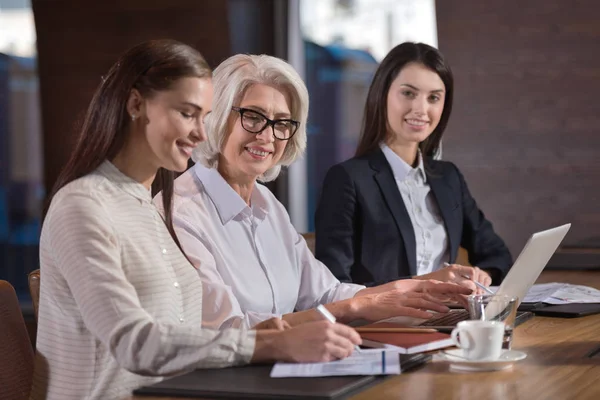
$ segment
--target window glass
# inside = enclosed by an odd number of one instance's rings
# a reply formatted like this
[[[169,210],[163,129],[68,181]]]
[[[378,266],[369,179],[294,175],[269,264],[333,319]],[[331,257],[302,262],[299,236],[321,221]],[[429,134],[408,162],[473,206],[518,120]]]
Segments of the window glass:
[[[27,273],[39,266],[38,248],[42,202],[45,194],[43,186],[43,167],[39,87],[36,64],[35,26],[30,1],[20,0],[0,0],[0,241],[2,260],[0,264],[0,279],[7,280],[14,286],[21,300],[28,301]]]
[[[373,74],[379,63],[394,46],[406,41],[424,42],[437,47],[437,36],[434,0],[300,0],[300,21],[305,50],[305,79],[310,95],[310,109],[308,126],[307,169],[307,199],[308,231],[314,231],[314,214],[324,176],[330,167],[353,156],[360,132],[364,103]]]

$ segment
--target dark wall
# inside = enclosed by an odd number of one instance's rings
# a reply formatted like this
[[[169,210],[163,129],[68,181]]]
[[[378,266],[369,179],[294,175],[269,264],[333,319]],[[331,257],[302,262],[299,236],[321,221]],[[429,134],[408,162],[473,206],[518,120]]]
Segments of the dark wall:
[[[43,128],[44,135],[45,185],[48,192],[71,151],[79,122],[95,89],[104,75],[122,52],[141,41],[159,38],[170,38],[182,41],[198,49],[213,67],[230,55],[230,43],[227,1],[207,0],[154,0],[150,1],[134,0],[106,1],[80,0],[32,0],[36,24]]]
[[[472,193],[516,256],[532,232],[567,222],[574,223],[563,244],[571,246],[600,247],[600,108],[598,100],[600,93],[600,2],[594,0],[564,1],[560,0],[498,1],[463,0],[436,1],[439,47],[450,62],[455,74],[456,94],[453,112],[444,141],[444,158],[454,161],[463,171]]]

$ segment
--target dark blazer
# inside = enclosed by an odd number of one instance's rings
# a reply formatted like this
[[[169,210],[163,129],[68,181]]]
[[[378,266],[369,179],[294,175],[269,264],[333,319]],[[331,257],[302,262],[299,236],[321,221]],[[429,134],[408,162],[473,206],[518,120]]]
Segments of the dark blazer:
[[[316,235],[316,257],[326,265],[339,280],[372,286],[417,275],[416,244],[413,226],[394,178],[392,170],[382,151],[378,150],[371,154],[354,158],[332,167],[326,175],[315,217]],[[490,272],[494,283],[498,285],[512,264],[512,258],[502,239],[497,235],[469,192],[463,176],[453,163],[424,157],[427,181],[438,204],[445,225],[449,245],[450,261],[455,262],[460,245],[468,251],[470,263]]]

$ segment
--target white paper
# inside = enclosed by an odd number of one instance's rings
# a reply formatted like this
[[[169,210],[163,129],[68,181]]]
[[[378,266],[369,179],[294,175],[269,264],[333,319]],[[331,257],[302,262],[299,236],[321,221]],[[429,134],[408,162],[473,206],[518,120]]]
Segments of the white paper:
[[[575,285],[563,283],[547,283],[543,284],[536,284],[531,287],[523,300],[526,303],[532,303],[543,302],[549,304],[590,303],[600,303],[600,290],[580,285]],[[495,286],[490,288],[494,291],[499,287]]]
[[[553,293],[552,297],[543,301],[550,304],[588,303],[600,303],[600,291],[594,288],[578,285],[566,284]]]
[[[342,360],[320,363],[276,363],[273,368],[270,376],[274,378],[285,377],[309,377],[332,376],[361,375],[383,375],[400,374],[400,364],[398,352],[378,349],[361,349],[361,352],[355,352],[350,356]]]

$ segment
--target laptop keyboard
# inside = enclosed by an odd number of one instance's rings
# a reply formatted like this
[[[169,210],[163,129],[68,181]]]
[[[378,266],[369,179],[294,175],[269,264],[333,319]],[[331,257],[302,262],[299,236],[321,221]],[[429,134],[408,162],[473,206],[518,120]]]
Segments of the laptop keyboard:
[[[443,313],[439,314],[427,320],[420,324],[420,326],[453,326],[462,321],[469,319],[469,315],[467,310],[453,310],[445,314]]]
[[[443,313],[433,317],[430,319],[423,322],[418,326],[455,326],[459,322],[469,319],[469,314],[467,310],[451,310],[450,312],[443,314]],[[524,311],[517,311],[515,322],[515,327],[523,323],[532,317],[533,317],[533,313]]]

